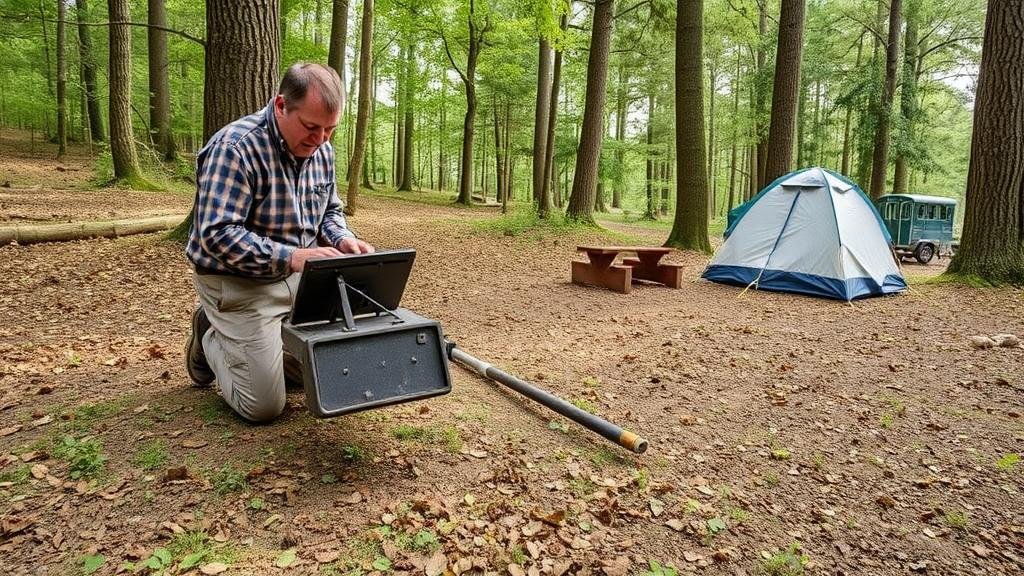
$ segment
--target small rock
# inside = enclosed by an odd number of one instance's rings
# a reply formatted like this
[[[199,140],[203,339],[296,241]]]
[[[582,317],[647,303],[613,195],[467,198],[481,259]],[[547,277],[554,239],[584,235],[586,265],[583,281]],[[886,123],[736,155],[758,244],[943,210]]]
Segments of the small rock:
[[[921,561],[919,562],[914,562],[909,564],[908,567],[911,571],[919,573],[924,573],[927,569],[927,561]]]
[[[1020,340],[1015,334],[997,334],[991,338],[997,346],[1001,347],[1010,348],[1018,347],[1020,344]]]
[[[326,551],[316,552],[314,555],[315,560],[319,563],[323,564],[327,564],[333,562],[339,558],[340,552],[336,550]]]
[[[970,548],[978,557],[985,558],[989,556],[991,552],[988,548],[980,544],[976,544],[970,547]]]
[[[875,502],[884,508],[892,508],[896,505],[896,501],[890,496],[885,494],[880,494]]]
[[[986,336],[970,336],[970,344],[972,348],[977,349],[988,349],[993,347],[997,344],[993,339]]]
[[[703,556],[695,552],[689,551],[684,551],[683,555],[685,560],[688,562],[696,562],[704,558]]]

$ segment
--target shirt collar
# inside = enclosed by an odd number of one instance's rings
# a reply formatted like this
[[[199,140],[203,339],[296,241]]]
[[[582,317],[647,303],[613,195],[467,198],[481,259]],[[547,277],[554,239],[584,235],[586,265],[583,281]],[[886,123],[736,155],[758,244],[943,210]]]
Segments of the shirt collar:
[[[276,117],[274,110],[274,99],[272,98],[265,109],[265,120],[267,124],[270,137],[272,143],[276,144],[279,150],[285,157],[297,160],[290,151],[285,140],[281,135],[278,128]]]

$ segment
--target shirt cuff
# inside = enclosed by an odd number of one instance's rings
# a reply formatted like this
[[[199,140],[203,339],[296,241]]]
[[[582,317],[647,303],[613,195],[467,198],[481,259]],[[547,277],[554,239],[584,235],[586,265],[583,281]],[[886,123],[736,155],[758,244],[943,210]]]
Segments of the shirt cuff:
[[[272,274],[285,276],[290,273],[290,258],[296,247],[294,247],[279,243],[274,243],[272,250],[271,260]]]

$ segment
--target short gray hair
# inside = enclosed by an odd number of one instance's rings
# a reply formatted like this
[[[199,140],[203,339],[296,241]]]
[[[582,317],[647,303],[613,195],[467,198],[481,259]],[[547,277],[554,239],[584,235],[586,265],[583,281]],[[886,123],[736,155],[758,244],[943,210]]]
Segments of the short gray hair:
[[[340,111],[344,104],[344,93],[339,75],[333,68],[315,63],[299,62],[290,66],[283,76],[277,93],[283,96],[286,108],[291,110],[306,97],[308,91],[311,85],[316,88],[325,107],[331,114]]]

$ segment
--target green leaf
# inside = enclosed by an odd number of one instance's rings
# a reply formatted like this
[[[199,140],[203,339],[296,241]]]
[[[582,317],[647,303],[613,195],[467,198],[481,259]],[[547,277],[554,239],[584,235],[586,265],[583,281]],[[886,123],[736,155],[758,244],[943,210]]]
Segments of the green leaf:
[[[713,518],[708,520],[707,523],[708,530],[713,534],[716,534],[726,529],[727,527],[725,522],[722,518],[718,517]]]
[[[83,574],[88,575],[97,571],[105,562],[105,556],[97,554],[97,555],[84,556],[83,561]]]
[[[372,568],[381,572],[389,570],[391,567],[391,562],[387,557],[380,556],[375,559],[372,564]]]
[[[179,565],[179,570],[187,570],[200,564],[206,555],[206,551],[201,551],[185,556]]]
[[[281,553],[281,555],[277,558],[275,562],[275,566],[279,568],[285,568],[289,566],[295,562],[296,558],[296,551],[292,548]]]

